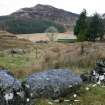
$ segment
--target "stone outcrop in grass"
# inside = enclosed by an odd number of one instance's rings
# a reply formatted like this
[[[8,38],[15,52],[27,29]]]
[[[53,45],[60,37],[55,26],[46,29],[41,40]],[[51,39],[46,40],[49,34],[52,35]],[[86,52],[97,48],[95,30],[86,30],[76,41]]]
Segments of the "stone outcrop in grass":
[[[0,103],[3,105],[32,105],[33,101],[34,103],[33,99],[36,99],[41,97],[52,98],[58,98],[74,92],[78,89],[82,82],[81,77],[77,75],[72,72],[71,70],[65,69],[56,69],[45,71],[46,72],[35,73],[27,77],[22,83],[14,77],[14,75],[7,70],[2,70],[1,68],[0,73]]]
[[[9,71],[5,70],[0,70],[0,105],[27,105],[26,102],[27,104],[26,100],[27,101],[25,98],[25,94],[22,88],[21,83],[21,82],[16,79],[13,75],[13,73],[12,75]]]
[[[80,76],[77,75],[72,72],[71,70],[67,69],[52,69],[54,70],[49,70],[44,72],[36,73],[33,74],[27,77],[24,85],[27,89],[27,90],[31,91],[28,93],[30,93],[30,97],[35,99],[36,98],[42,97],[53,98],[58,98],[64,96],[68,94],[70,94],[74,91],[72,90],[79,89],[76,87],[79,87],[81,85],[82,81],[80,77]]]
[[[81,77],[84,82],[88,82],[88,83],[92,82],[98,84],[99,84],[99,85],[104,83],[105,85],[105,59],[101,58],[102,59],[98,59],[96,62],[96,64],[93,70],[89,73],[82,74]]]

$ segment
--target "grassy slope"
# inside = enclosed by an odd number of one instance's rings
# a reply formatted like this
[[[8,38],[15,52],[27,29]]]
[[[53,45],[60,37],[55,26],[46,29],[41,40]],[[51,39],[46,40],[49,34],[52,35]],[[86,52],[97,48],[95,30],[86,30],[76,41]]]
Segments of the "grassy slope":
[[[23,39],[19,39],[14,35],[4,31],[0,31],[0,50],[7,50],[11,48],[24,48],[22,49],[28,48],[32,46],[32,43],[30,41]]]

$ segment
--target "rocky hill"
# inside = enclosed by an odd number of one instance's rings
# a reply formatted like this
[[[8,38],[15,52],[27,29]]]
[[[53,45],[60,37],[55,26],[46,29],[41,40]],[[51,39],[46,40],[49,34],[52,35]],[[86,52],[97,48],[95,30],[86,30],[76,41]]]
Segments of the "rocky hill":
[[[62,9],[59,9],[49,5],[43,5],[39,4],[31,8],[23,8],[11,14],[11,16],[15,16],[15,18],[20,19],[26,19],[24,20],[29,19],[34,19],[38,20],[36,19],[40,20],[38,19],[43,20],[49,20],[55,22],[64,26],[65,26],[66,29],[73,29],[73,27],[75,23],[78,18],[79,15],[74,13],[69,12]]]

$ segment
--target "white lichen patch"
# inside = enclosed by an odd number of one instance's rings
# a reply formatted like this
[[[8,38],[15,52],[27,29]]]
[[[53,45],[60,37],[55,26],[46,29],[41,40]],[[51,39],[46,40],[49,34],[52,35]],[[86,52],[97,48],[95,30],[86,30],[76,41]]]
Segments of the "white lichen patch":
[[[73,85],[69,85],[69,88],[73,87],[71,86]]]
[[[92,87],[96,87],[97,85],[98,84],[93,84]]]
[[[52,102],[48,102],[49,105],[53,105],[53,103]]]
[[[80,100],[74,100],[74,102],[80,102]]]
[[[27,102],[31,101],[29,100],[31,99],[27,98]]]
[[[64,102],[69,102],[71,100],[64,100]]]
[[[87,92],[90,88],[88,87],[87,87],[85,88]]]
[[[76,98],[77,96],[77,94],[74,94],[73,97]]]
[[[26,88],[30,88],[30,87],[27,83],[25,86]]]
[[[6,93],[4,96],[4,97],[6,101],[11,100],[13,99],[14,95],[13,93]]]
[[[105,76],[104,75],[100,75],[99,77],[99,81],[100,79],[101,81],[105,79]]]
[[[17,92],[16,94],[22,98],[24,98],[24,93],[22,92]]]
[[[57,99],[53,101],[56,103],[59,103],[59,99]]]

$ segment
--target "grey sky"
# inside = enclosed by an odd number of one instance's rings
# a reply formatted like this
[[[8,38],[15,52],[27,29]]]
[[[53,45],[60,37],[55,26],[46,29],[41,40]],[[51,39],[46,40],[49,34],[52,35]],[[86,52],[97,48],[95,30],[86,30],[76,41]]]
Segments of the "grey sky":
[[[89,15],[90,15],[95,12],[104,13],[105,13],[105,0],[0,0],[0,15],[7,15],[21,8],[27,7],[31,7],[36,5],[37,4],[48,4],[54,6],[58,8],[64,9],[75,13],[80,13],[83,9],[84,7],[87,10]]]

